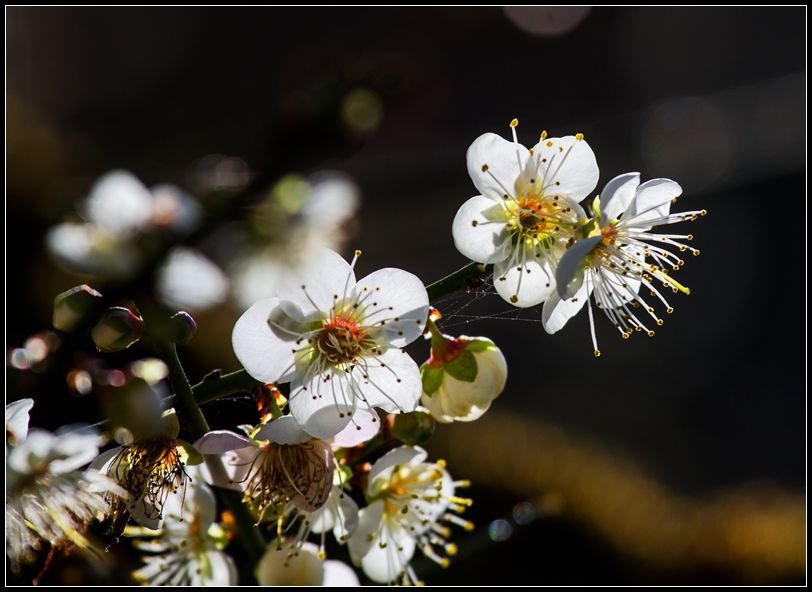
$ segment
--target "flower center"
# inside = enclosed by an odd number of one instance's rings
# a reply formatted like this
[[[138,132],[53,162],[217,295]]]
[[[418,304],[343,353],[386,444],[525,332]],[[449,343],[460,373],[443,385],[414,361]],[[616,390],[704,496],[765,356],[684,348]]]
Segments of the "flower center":
[[[364,345],[367,335],[365,330],[353,319],[345,315],[338,315],[324,320],[322,329],[317,333],[314,339],[314,344],[321,356],[334,365],[338,365],[352,362],[364,352]]]
[[[306,511],[313,511],[325,503],[332,486],[333,463],[331,454],[324,443],[313,441],[300,444],[284,445],[271,442],[263,444],[248,473],[244,499],[255,505],[260,522],[268,508],[281,514],[288,503],[292,502]]]
[[[543,196],[535,185],[531,184],[524,188],[515,200],[508,203],[509,213],[508,224],[523,240],[532,245],[550,246],[556,234],[563,230],[571,230],[577,221],[572,209],[557,196]]]

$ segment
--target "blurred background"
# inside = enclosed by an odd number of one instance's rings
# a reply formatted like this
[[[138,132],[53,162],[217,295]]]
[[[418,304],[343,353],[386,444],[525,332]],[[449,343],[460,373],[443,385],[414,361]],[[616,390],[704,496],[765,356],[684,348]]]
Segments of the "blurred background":
[[[486,130],[509,136],[508,121],[519,118],[519,141],[532,146],[543,128],[553,136],[583,132],[602,167],[599,188],[616,174],[639,169],[643,178],[672,177],[685,189],[676,209],[707,209],[710,214],[686,228],[703,254],[688,261],[679,278],[693,293],[673,296],[675,310],[654,338],[621,339],[604,318],[596,319],[603,356],[593,358],[585,313],[555,336],[546,335],[534,310],[515,315],[487,284],[439,302],[447,332],[489,336],[500,345],[509,363],[508,388],[479,422],[439,427],[427,448],[446,459],[454,477],[472,479],[474,533],[456,533],[460,554],[447,571],[417,560],[418,573],[433,584],[795,584],[805,582],[806,401],[805,396],[805,280],[799,265],[805,252],[805,8],[600,8],[352,9],[94,8],[7,8],[6,279],[7,400],[35,397],[32,424],[52,429],[68,422],[99,420],[98,394],[134,361],[156,355],[147,342],[101,357],[86,334],[67,337],[51,330],[54,295],[82,283],[134,300],[141,309],[159,305],[191,310],[199,333],[180,353],[193,382],[214,368],[236,370],[229,337],[234,321],[254,296],[326,225],[330,240],[363,250],[358,276],[384,266],[402,267],[431,282],[466,263],[454,248],[449,227],[459,205],[476,193],[464,167],[467,146]],[[106,217],[85,200],[99,176],[116,169],[128,170],[148,186],[172,183],[171,198],[156,204],[149,225],[96,236]],[[52,568],[55,581],[87,583],[88,573],[74,557]],[[228,402],[205,409],[213,424],[230,422]],[[111,563],[94,567],[96,583],[123,577]],[[186,208],[194,210],[195,228],[181,228]],[[252,402],[238,400],[236,407],[250,414]],[[185,243],[186,251],[168,251],[169,243]],[[268,253],[287,253],[280,263]]]

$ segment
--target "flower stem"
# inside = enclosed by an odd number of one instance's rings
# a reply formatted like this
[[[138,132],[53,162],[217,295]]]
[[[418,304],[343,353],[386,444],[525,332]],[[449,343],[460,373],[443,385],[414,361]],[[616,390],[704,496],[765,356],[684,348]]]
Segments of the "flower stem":
[[[217,377],[207,378],[192,387],[193,394],[198,403],[206,403],[228,395],[240,392],[250,392],[260,383],[243,369]]]
[[[169,369],[169,381],[176,396],[175,403],[194,441],[209,432],[210,428],[199,406],[177,354],[176,344],[168,343],[157,343],[156,348],[159,354],[167,364]],[[254,524],[253,518],[243,503],[241,497],[238,492],[217,488],[224,502],[232,514],[243,543],[253,562],[257,562],[265,551],[265,543],[261,534]],[[215,470],[225,471],[220,459],[211,455],[206,455],[206,462]]]
[[[434,301],[446,295],[461,289],[467,288],[471,280],[482,278],[490,271],[491,266],[472,262],[426,287],[430,301]]]

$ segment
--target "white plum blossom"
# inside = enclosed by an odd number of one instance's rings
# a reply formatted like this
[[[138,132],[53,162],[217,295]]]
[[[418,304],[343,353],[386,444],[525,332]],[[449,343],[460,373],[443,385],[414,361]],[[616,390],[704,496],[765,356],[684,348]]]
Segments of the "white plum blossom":
[[[422,403],[434,419],[442,423],[457,421],[469,422],[480,418],[505,388],[507,377],[507,365],[503,354],[493,341],[483,337],[453,337],[442,335],[431,320],[432,345],[431,358],[420,367],[423,385]]]
[[[198,474],[194,472],[190,487],[184,492],[178,490],[167,497],[159,530],[151,530],[137,527],[126,529],[125,535],[138,537],[133,543],[136,548],[148,554],[143,557],[145,565],[134,572],[133,577],[137,581],[154,586],[231,586],[237,584],[237,570],[233,559],[222,551],[228,540],[225,531],[216,521],[216,500],[212,491],[202,480]]]
[[[262,586],[315,586],[340,587],[359,586],[360,582],[353,569],[341,561],[331,560],[324,560],[320,550],[313,543],[302,543],[294,551],[287,553],[280,550],[285,547],[276,540],[269,544],[265,553],[259,562],[255,570],[258,583]]]
[[[351,423],[360,432],[366,422],[378,423],[374,407],[389,412],[410,412],[417,406],[421,392],[420,374],[416,363],[401,349],[419,337],[425,328],[429,309],[428,295],[422,282],[413,274],[394,268],[381,269],[357,281],[353,268],[359,252],[351,265],[333,251],[323,250],[305,267],[299,269],[288,283],[278,289],[276,297],[261,301],[247,310],[236,323],[232,337],[235,354],[251,376],[264,383],[291,383],[289,405],[292,415],[305,431],[318,438],[331,438]]]
[[[126,504],[120,499],[111,499],[111,508],[109,512],[113,521],[113,531],[122,530],[129,516],[142,526],[153,529],[157,528],[162,517],[164,506],[169,495],[177,491],[185,491],[190,479],[186,469],[188,465],[200,464],[203,460],[201,454],[190,444],[177,438],[179,431],[179,423],[173,410],[167,410],[150,432],[139,434],[132,443],[115,447],[99,455],[93,461],[90,467],[107,475],[127,491],[129,495]]]
[[[343,244],[348,226],[360,203],[360,190],[348,176],[336,172],[324,171],[305,178],[295,175],[286,176],[277,183],[266,200],[259,205],[253,218],[254,233],[262,244],[236,261],[232,270],[232,285],[236,301],[246,308],[260,300],[273,296],[277,286],[299,267],[326,248],[336,249]]]
[[[493,265],[494,286],[501,297],[518,307],[530,307],[545,301],[555,291],[555,268],[567,245],[574,239],[576,230],[587,217],[578,203],[595,188],[599,174],[595,156],[581,134],[559,138],[547,138],[545,131],[536,145],[530,150],[518,143],[515,129],[519,122],[514,119],[511,123],[514,141],[510,142],[495,134],[487,133],[474,140],[467,153],[468,172],[480,194],[466,201],[457,212],[452,228],[455,245],[462,254],[476,262]]]
[[[442,521],[454,523],[470,530],[474,525],[456,515],[472,502],[468,499],[455,496],[455,488],[466,486],[467,482],[452,480],[441,460],[436,463],[426,462],[427,453],[419,447],[403,446],[390,451],[375,462],[369,471],[366,495],[370,505],[360,510],[358,527],[349,539],[348,545],[352,561],[360,567],[369,578],[378,583],[390,583],[399,582],[415,584],[420,582],[409,564],[417,548],[426,556],[444,567],[449,565],[449,557],[456,553],[456,545],[446,542],[451,530]]]
[[[209,480],[215,485],[242,491],[246,502],[250,504],[261,523],[267,511],[276,517],[284,514],[289,504],[305,512],[313,512],[324,505],[332,490],[335,464],[330,443],[316,439],[301,429],[291,416],[283,416],[260,427],[248,438],[226,430],[215,430],[201,437],[194,446],[204,455],[223,455],[225,474],[209,474]]]
[[[144,256],[136,240],[142,233],[164,231],[178,235],[185,235],[197,226],[201,217],[201,208],[194,199],[175,186],[164,184],[148,189],[130,172],[116,170],[103,175],[93,186],[79,209],[84,222],[66,222],[49,229],[46,238],[48,249],[60,264],[73,272],[121,278],[130,276],[139,266]]]
[[[6,511],[5,518],[6,552],[13,570],[17,571],[21,563],[32,563],[45,542],[56,550],[74,546],[84,550],[91,547],[85,535],[90,523],[103,518],[108,506],[105,495],[125,496],[126,492],[110,480],[93,470],[78,470],[90,462],[98,452],[99,435],[87,432],[68,433],[57,435],[38,429],[28,430],[28,411],[33,403],[30,398],[7,405],[7,442],[13,432],[14,445],[6,455]]]
[[[229,283],[227,277],[217,265],[196,250],[177,246],[169,253],[166,260],[157,273],[156,284],[157,293],[163,302],[173,308],[192,311],[204,311],[224,301],[228,295]]]
[[[600,355],[596,337],[590,296],[625,339],[635,332],[644,332],[650,336],[654,335],[653,325],[663,325],[663,320],[639,293],[643,287],[671,313],[673,309],[655,283],[674,292],[690,293],[689,289],[672,277],[668,272],[677,270],[685,263],[673,250],[699,255],[699,250],[684,243],[693,239],[691,234],[667,234],[652,232],[654,226],[693,220],[705,214],[705,210],[670,213],[670,206],[683,191],[678,184],[670,179],[656,179],[640,184],[639,173],[627,173],[610,180],[593,204],[594,218],[581,229],[581,239],[574,243],[562,258],[557,269],[557,293],[544,303],[542,321],[548,333],[555,333],[587,303],[595,356]]]

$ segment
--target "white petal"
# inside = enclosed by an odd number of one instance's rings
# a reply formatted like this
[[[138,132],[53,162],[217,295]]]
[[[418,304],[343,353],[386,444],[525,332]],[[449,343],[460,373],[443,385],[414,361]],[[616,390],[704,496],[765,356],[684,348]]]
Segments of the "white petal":
[[[242,490],[253,462],[261,450],[252,444],[251,446],[230,451],[221,456],[209,455],[204,455],[204,463],[197,467],[204,481],[214,486],[238,491]]]
[[[311,532],[318,534],[332,530],[336,539],[340,543],[344,543],[354,531],[358,524],[358,507],[354,500],[339,487],[333,486],[330,496],[324,505],[310,516]]]
[[[341,561],[333,560],[329,560],[324,563],[324,575],[322,585],[326,587],[343,587],[360,586],[360,582],[354,570],[349,566]]]
[[[579,312],[586,302],[590,295],[591,287],[588,283],[582,282],[581,286],[571,298],[562,299],[557,292],[553,293],[550,297],[544,304],[542,312],[542,322],[545,329],[549,334],[553,334],[562,329],[569,320]]]
[[[599,171],[594,153],[585,140],[577,140],[573,135],[560,138],[549,138],[541,141],[533,148],[534,158],[539,165],[539,175],[542,180],[545,195],[561,195],[566,196],[578,202],[588,196],[596,187],[599,176]]]
[[[355,530],[348,540],[348,549],[351,559],[355,565],[360,565],[363,558],[369,551],[373,543],[374,538],[380,527],[384,509],[384,501],[378,500],[368,506],[360,510],[358,524]]]
[[[504,196],[515,197],[517,193],[517,181],[521,186],[520,178],[524,170],[529,154],[528,149],[520,144],[516,144],[492,133],[486,133],[477,138],[468,149],[466,156],[468,172],[474,184],[483,196],[497,201],[504,199]]]
[[[427,454],[425,450],[416,446],[401,446],[390,451],[385,454],[374,463],[368,476],[368,483],[372,484],[382,472],[396,465],[408,464],[413,465],[421,463],[427,458]]]
[[[379,408],[389,413],[401,411],[410,412],[414,410],[418,403],[422,392],[422,383],[418,366],[408,354],[398,349],[389,349],[380,356],[365,358],[365,365],[357,365],[352,375],[355,381],[356,389],[362,394],[366,406]]]
[[[289,558],[288,548],[284,547],[280,550],[277,542],[273,541],[268,546],[266,551],[255,568],[255,573],[258,583],[262,586],[317,586],[322,584],[324,576],[324,565],[317,555],[317,548],[311,543],[303,543],[296,554]]]
[[[164,303],[173,308],[194,311],[205,310],[225,300],[229,287],[228,281],[222,270],[210,260],[197,251],[189,248],[180,247],[172,250],[166,261],[157,272],[157,291]]]
[[[559,296],[568,297],[573,294],[579,289],[581,284],[573,285],[573,280],[578,279],[583,280],[582,274],[583,264],[586,257],[602,240],[602,236],[596,236],[577,241],[570,247],[560,259],[556,272],[556,283]]]
[[[285,284],[278,289],[279,300],[295,302],[308,320],[319,319],[327,316],[335,301],[351,294],[355,284],[355,275],[349,264],[337,253],[328,249],[324,249],[317,252],[313,259],[297,270]]]
[[[152,220],[155,225],[167,228],[182,236],[187,234],[194,230],[199,224],[203,213],[200,204],[192,197],[176,186],[169,184],[160,184],[149,188],[153,196],[152,207]]]
[[[127,507],[133,520],[140,525],[153,530],[158,529],[160,525],[160,513],[155,506],[150,503],[145,498],[129,502]]]
[[[32,409],[34,402],[32,398],[25,398],[8,404],[5,411],[7,440],[10,445],[17,445],[25,439],[27,435],[30,418],[30,410]]]
[[[133,175],[125,171],[112,171],[99,179],[92,188],[90,194],[84,204],[84,215],[101,227],[113,234],[131,232],[143,228],[150,222],[152,215],[152,195],[146,187]]]
[[[206,557],[209,570],[198,576],[200,582],[195,582],[194,575],[191,585],[216,586],[233,586],[238,584],[238,574],[235,563],[231,557],[220,551],[212,550],[206,552]]]
[[[351,420],[332,440],[333,445],[342,448],[351,448],[369,440],[379,432],[381,423],[377,413],[373,411],[358,407],[354,412]]]
[[[638,188],[634,199],[624,218],[623,223],[633,223],[636,229],[641,229],[646,223],[668,215],[670,210],[671,200],[682,194],[682,189],[679,184],[669,179],[654,179],[641,184]]]
[[[376,327],[375,334],[383,337],[385,341],[379,345],[387,344],[396,347],[402,347],[410,343],[422,335],[427,320],[429,309],[428,295],[422,281],[411,273],[395,268],[385,268],[374,272],[359,281],[356,288],[358,301],[363,309],[364,323]],[[376,329],[381,323],[385,323],[380,329]]]
[[[98,454],[99,435],[91,433],[71,433],[57,436],[53,443],[54,449],[51,455],[55,458],[50,464],[50,472],[57,474],[69,472],[79,468],[93,461]]]
[[[618,219],[628,206],[635,195],[635,191],[639,185],[640,181],[640,174],[636,172],[632,172],[617,176],[607,183],[600,195],[600,203],[601,215],[605,221],[610,221]]]
[[[88,468],[92,470],[95,470],[101,473],[106,474],[108,470],[110,461],[111,461],[122,451],[124,447],[118,446],[99,454],[90,464]]]
[[[350,421],[350,414],[355,409],[357,402],[343,372],[334,372],[327,381],[322,375],[318,375],[303,383],[296,379],[291,383],[289,406],[292,416],[304,431],[316,438],[325,439],[331,438],[343,430]]]
[[[362,560],[361,566],[365,574],[372,580],[379,583],[394,582],[404,570],[414,554],[416,545],[415,541],[404,528],[390,522],[388,528],[384,528]]]
[[[508,302],[517,307],[524,308],[536,305],[544,301],[555,289],[555,281],[554,274],[548,264],[541,265],[531,252],[523,264],[515,262],[511,265],[509,260],[503,261],[494,265],[493,282],[498,294]]]
[[[459,209],[454,219],[452,227],[452,233],[456,247],[461,254],[474,261],[487,264],[503,260],[510,254],[510,237],[506,224],[506,215],[503,206],[484,196],[477,196],[469,199]]]
[[[229,451],[252,446],[251,440],[228,430],[215,430],[205,434],[194,443],[194,447],[203,454],[210,455],[218,455]]]
[[[297,423],[293,417],[288,415],[275,419],[261,428],[255,436],[255,440],[266,440],[280,444],[290,445],[304,443],[313,437],[303,430]]]
[[[276,382],[284,382],[290,379],[293,371],[295,342],[296,337],[282,332],[272,330],[268,322],[270,315],[276,308],[279,302],[275,297],[257,303],[247,310],[237,321],[232,334],[232,343],[235,354],[250,375],[260,381],[269,383]]]

